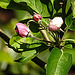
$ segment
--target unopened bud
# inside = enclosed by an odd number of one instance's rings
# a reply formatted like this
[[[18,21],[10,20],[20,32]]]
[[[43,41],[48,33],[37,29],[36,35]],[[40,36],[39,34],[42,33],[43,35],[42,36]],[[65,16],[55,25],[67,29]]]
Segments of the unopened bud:
[[[21,37],[26,37],[28,35],[29,31],[30,31],[28,27],[21,23],[17,23],[16,26],[16,33]]]
[[[63,23],[63,19],[60,17],[57,17],[53,18],[53,19],[49,21],[49,25],[47,25],[47,29],[50,31],[56,31],[60,28]]]
[[[36,13],[33,15],[33,20],[37,22],[42,19],[40,15]]]

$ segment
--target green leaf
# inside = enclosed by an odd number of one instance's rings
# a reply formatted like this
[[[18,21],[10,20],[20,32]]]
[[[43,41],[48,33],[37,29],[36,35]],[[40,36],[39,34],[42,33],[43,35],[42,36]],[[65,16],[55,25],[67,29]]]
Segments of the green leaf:
[[[30,23],[29,27],[31,31],[35,33],[38,32],[39,32],[39,24],[34,22],[30,22]]]
[[[14,61],[24,63],[30,60],[36,56],[36,51],[34,50],[30,50],[32,51],[28,51],[22,52],[22,57]]]
[[[65,41],[65,47],[70,48],[74,48],[75,46],[75,40],[73,39],[67,39],[63,40]]]
[[[52,6],[50,0],[14,0],[16,3],[21,3],[21,2],[24,3],[24,2],[27,3],[27,6],[29,6],[30,8],[33,9],[36,13],[41,14],[42,11],[42,17],[47,17],[50,18],[50,16],[51,15],[50,12],[52,13]],[[47,23],[48,21],[46,23],[45,18],[44,19],[42,19],[45,24],[48,25],[48,23]],[[30,13],[31,11],[28,11]],[[48,19],[47,20],[48,20]]]
[[[54,0],[50,0],[53,6],[54,3]]]
[[[17,35],[15,35],[11,37],[10,42],[10,48],[14,49],[14,51],[19,52],[30,51],[35,49],[36,52],[40,52],[47,49],[49,47],[47,45],[38,40],[28,37],[27,38],[23,38]]]
[[[72,25],[72,12],[70,15],[65,18],[65,23],[68,27]]]
[[[70,30],[75,30],[75,19],[74,17],[72,24],[70,28]]]
[[[71,0],[72,8],[73,14],[73,18],[75,18],[75,0]]]
[[[72,12],[70,15],[65,18],[65,23],[68,27],[70,30],[75,30],[75,19],[73,19],[72,14]]]
[[[47,14],[49,16],[51,15],[49,14],[47,6],[49,2],[49,6],[50,5],[50,1],[48,0],[40,0],[42,1],[38,0],[14,0],[16,3],[25,2],[27,3],[27,5],[38,13],[41,14],[41,11],[44,18],[46,16],[47,18]],[[45,14],[44,12],[45,9]]]
[[[18,3],[22,2],[26,2],[28,6],[35,10],[36,10],[37,13],[39,13],[39,12],[35,6],[36,6],[35,3],[36,5],[35,1],[36,2],[35,0],[30,1],[32,0],[14,0],[14,2]],[[36,1],[38,2],[39,0]]]
[[[22,56],[17,60],[14,61],[19,62],[26,63],[24,62],[28,61],[36,56],[37,53],[45,50],[49,47],[48,46],[40,41],[29,37],[23,38],[19,36],[16,34],[13,36],[12,36],[9,43],[10,43],[10,46],[8,46],[14,50],[14,51],[22,53]]]
[[[20,47],[20,44],[22,44],[22,42],[24,42],[25,38],[23,38],[19,36],[16,34],[11,37],[10,42],[9,42],[11,46],[11,47],[14,47],[14,49],[16,49]],[[21,43],[19,44],[19,43]]]
[[[10,3],[11,0],[0,0],[0,6],[5,9],[7,9],[7,7]]]
[[[54,48],[51,52],[50,56],[49,56],[47,65],[46,74],[49,75],[67,75],[68,72],[72,65],[72,56],[71,55],[67,53],[63,53],[62,51],[57,48]]]
[[[6,7],[9,9],[13,9],[18,10],[23,10],[29,12],[32,16],[34,11],[25,3],[16,3],[12,0],[11,0],[10,4]]]
[[[72,65],[74,65],[75,67],[75,48],[64,48],[63,52],[64,50],[64,53],[68,53],[72,54]]]
[[[67,15],[68,10],[69,10],[71,5],[70,0],[67,0],[65,12]]]
[[[27,19],[30,19],[29,15],[30,16],[32,16],[30,13],[24,10],[15,10],[17,20],[19,21]],[[25,22],[24,21],[24,23],[25,23]]]

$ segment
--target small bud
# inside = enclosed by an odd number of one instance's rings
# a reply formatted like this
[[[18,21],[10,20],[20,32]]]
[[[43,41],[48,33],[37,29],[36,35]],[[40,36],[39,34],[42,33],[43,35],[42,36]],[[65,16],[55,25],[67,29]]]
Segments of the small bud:
[[[53,19],[49,21],[49,25],[47,25],[47,29],[50,31],[56,31],[60,28],[63,23],[63,19],[60,17],[57,17],[53,18]]]
[[[28,27],[21,23],[17,23],[16,26],[16,33],[21,37],[26,37],[28,35],[29,31],[30,31]]]
[[[33,20],[37,22],[42,19],[40,15],[36,13],[33,15]]]

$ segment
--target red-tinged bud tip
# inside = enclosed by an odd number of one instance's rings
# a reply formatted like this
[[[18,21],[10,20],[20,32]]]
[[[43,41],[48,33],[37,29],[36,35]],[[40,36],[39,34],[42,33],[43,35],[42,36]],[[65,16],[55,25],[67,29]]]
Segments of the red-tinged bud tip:
[[[26,37],[29,32],[30,31],[28,27],[21,23],[17,23],[16,26],[16,33],[21,37]]]
[[[33,20],[37,22],[42,19],[40,15],[36,13],[33,15]]]

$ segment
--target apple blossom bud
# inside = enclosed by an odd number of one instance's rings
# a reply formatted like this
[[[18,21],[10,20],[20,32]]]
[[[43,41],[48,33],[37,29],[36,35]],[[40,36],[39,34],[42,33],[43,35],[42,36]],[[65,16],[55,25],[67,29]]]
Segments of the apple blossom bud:
[[[42,19],[40,15],[36,13],[33,15],[33,20],[37,22]]]
[[[28,35],[29,31],[30,31],[28,27],[21,23],[17,23],[16,26],[16,33],[21,37],[26,37]]]
[[[60,28],[63,23],[63,19],[60,17],[57,17],[53,18],[53,19],[49,21],[49,25],[47,25],[47,29],[50,31],[56,31]]]
[[[54,25],[47,25],[47,29],[50,31],[56,31],[60,28]]]

